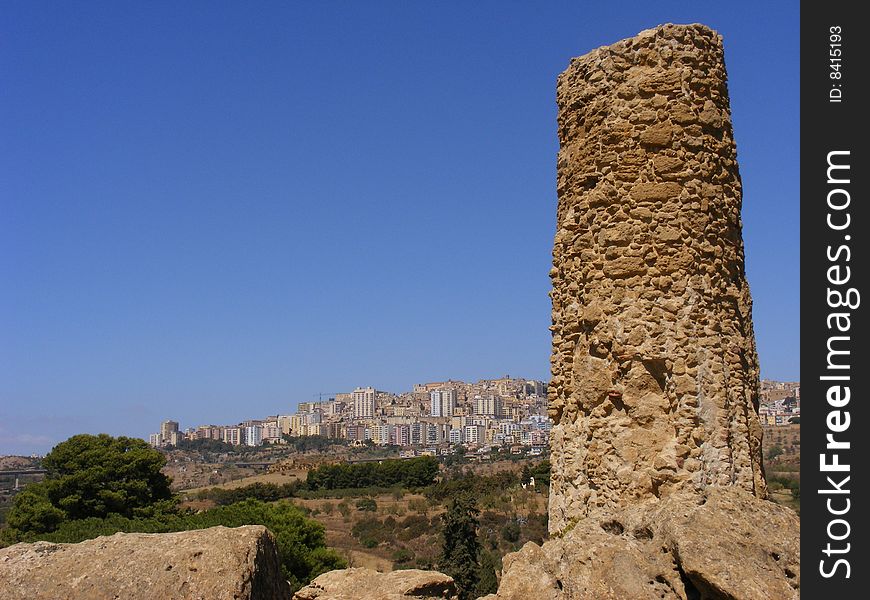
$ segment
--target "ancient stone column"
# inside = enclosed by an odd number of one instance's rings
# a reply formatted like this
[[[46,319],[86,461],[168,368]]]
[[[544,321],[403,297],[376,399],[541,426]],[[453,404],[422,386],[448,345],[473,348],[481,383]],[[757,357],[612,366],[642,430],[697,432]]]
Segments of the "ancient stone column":
[[[761,426],[757,415],[759,370],[751,318],[751,298],[745,277],[741,222],[741,186],[732,131],[721,36],[702,25],[666,25],[574,59],[558,80],[558,207],[552,271],[552,379],[549,388],[549,411],[553,421],[549,529],[556,533],[594,509],[655,500],[679,490],[702,490],[708,486],[739,486],[762,498],[767,494],[761,459]]]

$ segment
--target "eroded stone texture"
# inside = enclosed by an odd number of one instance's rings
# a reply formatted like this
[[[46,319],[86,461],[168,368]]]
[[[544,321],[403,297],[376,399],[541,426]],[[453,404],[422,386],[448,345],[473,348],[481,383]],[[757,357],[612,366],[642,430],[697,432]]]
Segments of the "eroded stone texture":
[[[621,508],[593,509],[589,516],[541,546],[529,542],[520,551],[503,557],[504,569],[498,592],[488,600],[663,600],[794,600],[800,597],[800,539],[798,518],[791,509],[756,497],[737,487],[711,487],[700,493],[690,491],[676,492],[655,503],[640,503]]]
[[[549,388],[550,415],[555,421],[551,439],[550,531],[558,532],[595,509],[629,505],[688,490],[699,492],[709,486],[738,486],[763,499],[767,494],[761,462],[761,427],[757,416],[759,371],[751,319],[751,300],[745,276],[741,224],[741,187],[732,132],[721,37],[702,25],[665,25],[575,59],[558,79],[558,207],[552,271],[552,379]]]
[[[365,567],[331,571],[320,575],[307,586],[296,592],[292,600],[456,600],[456,587],[452,578],[440,572],[412,569],[381,573]]]
[[[220,526],[201,530],[159,534],[133,534],[119,533],[74,544],[58,544],[46,542],[13,545],[0,551],[0,597],[9,600],[152,600],[158,598],[168,600],[289,600],[292,591],[281,573],[277,547],[272,535],[264,526],[249,526],[230,528]]]

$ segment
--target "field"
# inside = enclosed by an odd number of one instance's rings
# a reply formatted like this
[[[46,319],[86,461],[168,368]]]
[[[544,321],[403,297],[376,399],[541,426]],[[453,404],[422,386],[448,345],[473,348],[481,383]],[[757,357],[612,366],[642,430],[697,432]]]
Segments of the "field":
[[[328,546],[337,549],[351,566],[363,566],[382,571],[405,568],[435,568],[441,548],[441,516],[447,509],[454,490],[440,488],[437,484],[423,490],[373,488],[308,491],[301,490],[289,500],[306,510],[310,516],[324,526]],[[486,550],[499,564],[502,556],[530,540],[541,542],[546,536],[547,485],[523,489],[519,482],[523,466],[539,464],[540,460],[528,461],[500,461],[456,467],[449,472],[442,470],[441,479],[461,481],[464,489],[473,490],[480,510],[480,536]],[[307,471],[299,470],[291,473],[266,473],[206,488],[193,488],[182,492],[186,506],[199,510],[214,507],[216,495],[205,490],[234,490],[256,483],[283,484],[305,479]]]
[[[778,503],[791,507],[799,513],[800,509],[800,425],[786,425],[788,426],[764,427],[763,451],[766,476],[772,499]]]

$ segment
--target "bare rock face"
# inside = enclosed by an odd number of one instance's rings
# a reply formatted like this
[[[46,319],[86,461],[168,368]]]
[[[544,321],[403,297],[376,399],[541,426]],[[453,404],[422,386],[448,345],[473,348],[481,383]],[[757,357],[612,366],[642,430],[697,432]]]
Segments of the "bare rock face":
[[[294,595],[293,600],[446,600],[456,599],[456,588],[452,578],[439,572],[413,569],[382,573],[366,568],[353,568],[349,569],[332,571],[321,575]]]
[[[551,437],[550,531],[555,534],[599,509],[612,509],[656,500],[687,489],[698,493],[711,486],[735,486],[763,499],[767,494],[761,459],[761,426],[757,416],[759,371],[751,318],[751,300],[745,276],[740,214],[742,193],[731,126],[722,41],[719,35],[702,25],[665,25],[575,59],[558,79],[558,208],[552,270],[552,379],[549,388],[549,412],[555,423]]]
[[[740,488],[711,488],[700,494],[686,492],[674,494],[655,504],[638,504],[622,510],[598,509],[557,538],[538,546],[529,542],[518,552],[504,557],[504,570],[498,593],[492,600],[625,600],[765,600],[785,600],[799,598],[799,571],[800,565],[799,524],[795,513],[789,509],[758,498]]]
[[[151,600],[158,598],[165,600],[288,600],[291,595],[289,586],[281,574],[277,550],[272,534],[262,526],[220,527],[201,530],[162,534],[116,534],[74,544],[58,544],[43,542],[16,545],[0,550],[0,597],[9,600],[118,600]]]

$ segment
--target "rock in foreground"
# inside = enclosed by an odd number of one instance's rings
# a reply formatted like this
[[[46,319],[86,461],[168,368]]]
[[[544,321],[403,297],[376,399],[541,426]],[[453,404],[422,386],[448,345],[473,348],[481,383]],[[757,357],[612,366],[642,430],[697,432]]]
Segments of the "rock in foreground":
[[[632,506],[622,510],[602,510],[579,522],[563,536],[538,545],[529,542],[518,552],[505,557],[503,575],[496,599],[501,600],[621,600],[625,599],[640,600],[783,600],[799,598],[800,570],[799,522],[793,511],[736,488],[711,488],[701,495],[690,494],[674,495],[659,503]]]
[[[289,586],[281,575],[276,545],[271,533],[263,526],[221,527],[165,534],[116,534],[74,544],[37,543],[16,545],[0,550],[0,598],[7,600],[151,600],[158,598],[165,600],[205,599],[210,600],[288,600],[291,595]]]
[[[343,570],[332,571],[319,576],[310,584],[296,593],[293,600],[404,600],[408,599],[427,600],[447,600],[456,598],[456,588],[452,578],[439,572],[418,570],[404,570],[387,573],[382,573],[366,568],[352,568]]]

